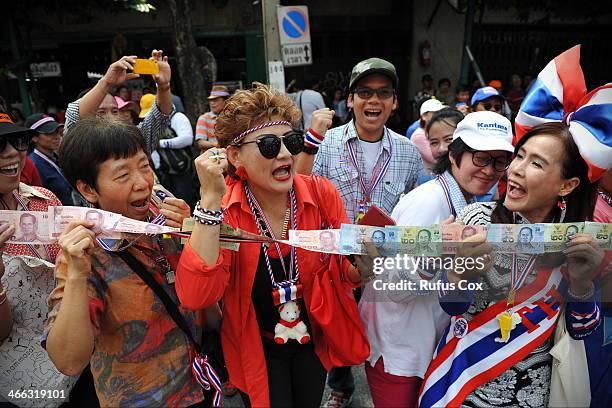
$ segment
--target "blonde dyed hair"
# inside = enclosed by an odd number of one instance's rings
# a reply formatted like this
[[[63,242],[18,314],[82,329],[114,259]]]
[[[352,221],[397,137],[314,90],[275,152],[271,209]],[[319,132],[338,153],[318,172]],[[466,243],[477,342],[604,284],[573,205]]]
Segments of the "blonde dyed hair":
[[[224,107],[218,116],[215,128],[215,135],[220,147],[230,146],[235,138],[244,131],[260,124],[273,120],[284,120],[290,122],[295,129],[300,123],[302,114],[290,97],[264,84],[254,82],[252,88],[248,90],[239,90],[226,101]],[[228,170],[229,175],[234,176],[235,168],[230,162]]]

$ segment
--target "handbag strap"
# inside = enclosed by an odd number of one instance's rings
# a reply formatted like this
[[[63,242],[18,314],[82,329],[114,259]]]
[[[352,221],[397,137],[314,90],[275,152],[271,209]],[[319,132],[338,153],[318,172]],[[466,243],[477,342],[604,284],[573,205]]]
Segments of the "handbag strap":
[[[162,287],[137,259],[130,253],[126,251],[120,251],[118,255],[153,291],[162,302],[166,310],[177,326],[183,331],[198,353],[201,351],[201,347],[195,340],[188,324],[184,317],[180,312],[176,304]]]

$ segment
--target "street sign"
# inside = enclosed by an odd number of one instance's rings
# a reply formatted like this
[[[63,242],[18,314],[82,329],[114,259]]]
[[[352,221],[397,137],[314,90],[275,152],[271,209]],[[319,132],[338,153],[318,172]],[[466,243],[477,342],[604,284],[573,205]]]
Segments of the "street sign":
[[[312,65],[312,54],[310,32],[308,10],[308,6],[288,6],[284,7],[278,7],[278,11],[277,15],[278,19],[279,34],[284,66],[288,67],[306,65]]]
[[[278,61],[268,61],[268,73],[269,83],[271,87],[281,92],[286,92],[284,72],[284,67],[282,62]]]
[[[62,76],[60,64],[59,62],[44,62],[40,63],[30,63],[30,70],[34,78],[60,77]]]

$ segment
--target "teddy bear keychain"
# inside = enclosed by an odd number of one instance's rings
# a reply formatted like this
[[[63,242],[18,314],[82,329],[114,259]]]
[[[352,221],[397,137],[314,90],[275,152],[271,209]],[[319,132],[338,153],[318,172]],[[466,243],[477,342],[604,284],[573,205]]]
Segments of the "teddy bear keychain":
[[[300,317],[301,306],[295,301],[291,300],[284,303],[279,307],[280,319],[279,323],[276,323],[274,341],[278,344],[286,344],[289,340],[294,339],[301,344],[307,344],[310,340],[310,336],[304,323]]]

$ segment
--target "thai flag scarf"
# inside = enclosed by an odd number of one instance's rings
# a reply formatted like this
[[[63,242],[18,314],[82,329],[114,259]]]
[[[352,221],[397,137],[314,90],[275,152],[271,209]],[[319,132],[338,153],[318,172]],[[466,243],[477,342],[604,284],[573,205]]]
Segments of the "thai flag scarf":
[[[507,303],[505,298],[489,307],[476,316],[468,324],[467,334],[459,338],[454,335],[455,321],[461,316],[453,317],[437,347],[432,361],[425,375],[419,395],[419,408],[438,407],[455,407],[460,405],[471,392],[481,385],[497,377],[523,359],[552,334],[558,318],[562,302],[562,294],[568,284],[563,280],[560,267],[552,269],[540,267],[535,280],[517,292],[515,305],[512,309],[521,316],[521,322],[511,332],[508,343],[496,341],[501,335],[497,316],[506,310]]]
[[[576,45],[553,59],[540,73],[525,97],[515,121],[515,134],[514,145],[527,132],[539,124],[550,122],[564,122],[568,127],[583,159],[589,167],[589,178],[592,183],[598,180],[612,165],[612,83],[599,87],[587,94],[584,76],[580,64],[580,45]]]

